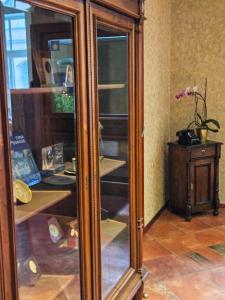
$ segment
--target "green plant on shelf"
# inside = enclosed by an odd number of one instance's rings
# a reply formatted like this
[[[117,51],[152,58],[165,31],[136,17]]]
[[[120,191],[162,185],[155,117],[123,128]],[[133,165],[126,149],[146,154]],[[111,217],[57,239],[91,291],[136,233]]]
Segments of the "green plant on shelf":
[[[66,92],[66,91],[61,92],[63,93],[58,93],[54,94],[54,111],[57,113],[73,113],[74,111],[74,97]]]

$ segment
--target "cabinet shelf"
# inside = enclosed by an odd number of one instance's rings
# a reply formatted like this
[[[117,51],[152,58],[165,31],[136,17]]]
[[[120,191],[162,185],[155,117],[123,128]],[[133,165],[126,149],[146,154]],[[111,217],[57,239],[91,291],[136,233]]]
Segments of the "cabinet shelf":
[[[102,177],[108,174],[125,165],[126,163],[126,161],[115,160],[106,158],[104,158],[100,163],[100,177]]]
[[[64,88],[66,87],[61,86],[57,87],[35,87],[31,88],[15,89],[11,89],[11,95],[18,95],[35,94],[54,93],[61,92],[66,89]],[[98,87],[99,90],[104,90],[117,89],[121,89],[126,87],[126,84],[99,84]]]
[[[15,220],[17,225],[25,221],[33,216],[50,207],[64,199],[72,194],[71,191],[33,191],[32,194],[32,200],[30,203],[22,205],[15,206]]]
[[[108,220],[102,220],[101,223],[101,248],[103,249],[107,247],[127,226],[127,224],[122,222],[117,221],[110,219],[106,219]]]
[[[42,275],[35,287],[20,287],[19,291],[20,293],[21,299],[26,300],[35,300],[46,299],[50,300],[61,299],[57,297],[74,281],[74,283],[78,285],[79,281],[79,278],[75,279],[75,276],[71,275],[65,275],[67,276],[61,275],[62,276],[54,275]]]
[[[98,87],[99,90],[104,90],[121,89],[126,87],[126,85],[124,84],[99,84]]]
[[[30,203],[21,205],[15,206],[15,220],[17,225],[25,221],[44,210],[50,207],[72,195],[72,193],[70,190],[62,191],[43,190],[39,191],[32,191],[32,200]],[[125,161],[114,160],[105,158],[100,162],[100,177],[102,177],[125,165]]]
[[[61,92],[66,89],[63,87],[33,87],[35,88],[19,89],[10,89],[11,95],[21,95],[36,94],[53,93]]]

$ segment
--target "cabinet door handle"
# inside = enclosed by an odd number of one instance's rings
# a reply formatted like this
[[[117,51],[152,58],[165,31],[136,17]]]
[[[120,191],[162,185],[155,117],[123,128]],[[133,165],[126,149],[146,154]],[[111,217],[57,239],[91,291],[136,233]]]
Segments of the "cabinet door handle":
[[[194,189],[194,185],[195,184],[191,183],[191,191],[195,190]]]
[[[207,151],[204,149],[202,149],[201,152],[204,153]]]

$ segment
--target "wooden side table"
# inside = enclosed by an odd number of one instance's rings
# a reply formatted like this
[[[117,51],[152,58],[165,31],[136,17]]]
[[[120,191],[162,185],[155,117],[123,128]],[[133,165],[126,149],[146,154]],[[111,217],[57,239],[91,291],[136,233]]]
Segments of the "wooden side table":
[[[171,210],[186,217],[186,220],[190,221],[193,213],[201,212],[206,210],[213,209],[213,214],[216,216],[219,212],[219,162],[222,142],[207,141],[206,143],[202,144],[187,146],[178,144],[177,142],[169,143],[169,175],[170,205]]]

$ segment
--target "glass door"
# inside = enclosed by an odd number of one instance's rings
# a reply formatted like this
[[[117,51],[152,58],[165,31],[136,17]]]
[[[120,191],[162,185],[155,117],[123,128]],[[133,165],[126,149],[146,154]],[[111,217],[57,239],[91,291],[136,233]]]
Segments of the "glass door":
[[[10,134],[11,162],[11,178],[13,185],[13,193],[16,239],[18,286],[19,300],[73,300],[80,300],[80,284],[79,227],[78,217],[79,197],[77,180],[79,173],[77,161],[78,145],[77,140],[76,109],[77,105],[76,76],[77,52],[76,54],[75,35],[76,31],[74,18],[67,15],[52,11],[20,1],[13,1],[3,0],[1,8],[5,50],[4,54],[7,84],[8,124]]]
[[[130,183],[129,144],[129,105],[128,52],[129,39],[128,34],[110,28],[99,24],[97,29],[98,69],[99,120],[100,154],[100,187],[101,209],[101,253],[102,275],[102,293],[104,297],[108,294],[130,267],[130,234],[129,230],[130,218],[130,198],[129,187]]]
[[[96,84],[94,91],[95,102],[94,107],[95,121],[97,115],[97,122],[95,126],[99,135],[96,142],[98,145],[96,152],[99,157],[98,167],[99,173],[98,189],[96,200],[99,211],[98,215],[100,220],[96,220],[96,223],[100,224],[98,231],[100,231],[100,243],[98,251],[101,256],[100,268],[101,276],[101,280],[98,284],[101,288],[101,295],[102,299],[110,298],[119,286],[128,279],[128,275],[134,271],[133,267],[133,248],[135,241],[135,237],[134,228],[130,225],[136,223],[135,218],[135,173],[134,169],[135,147],[134,143],[135,137],[134,102],[134,45],[133,24],[131,20],[93,5],[92,7],[93,21],[92,25],[94,32],[93,38],[95,53],[94,59],[96,63],[94,71],[94,81]]]

